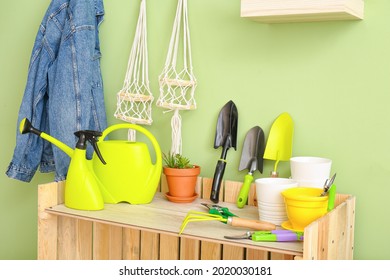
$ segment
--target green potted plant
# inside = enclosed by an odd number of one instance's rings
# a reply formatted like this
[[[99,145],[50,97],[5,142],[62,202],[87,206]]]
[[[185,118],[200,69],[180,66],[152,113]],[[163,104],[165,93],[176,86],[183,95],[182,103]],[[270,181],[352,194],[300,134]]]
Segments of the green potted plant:
[[[189,159],[180,154],[167,153],[169,154],[163,154],[163,162],[164,160],[163,173],[165,174],[167,181],[169,193],[167,194],[167,198],[172,201],[177,202],[189,202],[193,200],[197,197],[195,190],[196,185],[198,176],[200,173],[200,166],[191,163]]]

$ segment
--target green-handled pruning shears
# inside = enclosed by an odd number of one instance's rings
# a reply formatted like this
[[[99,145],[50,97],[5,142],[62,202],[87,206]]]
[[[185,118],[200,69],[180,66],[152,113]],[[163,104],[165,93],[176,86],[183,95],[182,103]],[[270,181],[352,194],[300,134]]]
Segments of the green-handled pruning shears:
[[[262,241],[281,242],[285,242],[302,241],[303,239],[303,232],[296,232],[288,230],[274,230],[270,231],[252,231],[254,232],[249,231],[247,232],[242,235],[236,236],[225,236],[226,239],[231,239],[235,240],[242,239],[249,239],[253,241]]]
[[[212,204],[202,203],[201,204],[209,209],[209,214],[219,215],[223,217],[224,218],[232,217],[236,217],[238,216],[232,213],[231,213],[227,207],[223,207],[216,204]]]

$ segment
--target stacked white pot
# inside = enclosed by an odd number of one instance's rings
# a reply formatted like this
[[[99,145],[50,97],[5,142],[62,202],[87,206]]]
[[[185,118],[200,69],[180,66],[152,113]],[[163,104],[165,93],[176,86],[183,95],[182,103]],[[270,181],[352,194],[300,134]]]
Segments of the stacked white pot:
[[[306,187],[323,188],[325,182],[330,176],[332,160],[327,158],[306,156],[301,156],[297,157],[292,157],[290,160],[291,178],[296,181],[297,181],[299,186]]]
[[[283,196],[281,194],[282,191],[289,188],[297,187],[298,183],[294,180],[286,178],[261,178],[256,180],[255,179],[256,189],[256,193],[259,216],[260,220],[272,223],[276,225],[280,225],[284,222],[288,220]]]

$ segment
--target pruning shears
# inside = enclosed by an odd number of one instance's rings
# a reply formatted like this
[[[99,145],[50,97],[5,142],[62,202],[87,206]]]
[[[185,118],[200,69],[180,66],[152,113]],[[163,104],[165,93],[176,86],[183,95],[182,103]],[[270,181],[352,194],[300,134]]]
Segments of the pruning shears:
[[[242,239],[248,239],[254,241],[261,241],[282,242],[303,241],[303,232],[296,232],[288,230],[273,230],[271,231],[248,231],[242,235],[236,236],[224,236],[224,238],[229,239],[237,240]]]
[[[209,214],[219,215],[223,217],[224,218],[233,217],[237,217],[237,215],[236,215],[229,211],[230,210],[226,207],[223,207],[216,204],[212,204],[202,203],[201,204],[209,209]]]

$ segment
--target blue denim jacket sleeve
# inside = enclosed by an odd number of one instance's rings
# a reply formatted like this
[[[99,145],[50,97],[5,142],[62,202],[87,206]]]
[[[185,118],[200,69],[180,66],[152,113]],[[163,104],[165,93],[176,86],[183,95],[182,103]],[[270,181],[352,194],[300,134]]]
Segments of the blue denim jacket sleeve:
[[[102,0],[52,0],[43,20],[35,40],[30,63],[27,82],[18,117],[18,125],[24,117],[29,118],[35,127],[48,133],[71,147],[75,146],[76,140],[73,132],[82,129],[104,130],[107,125],[104,101],[102,79],[100,69],[100,53],[98,27],[103,19],[104,9]],[[9,177],[28,182],[31,180],[39,166],[42,173],[56,170],[55,181],[65,180],[70,159],[66,154],[54,146],[35,135],[29,134],[22,135],[17,131],[16,145],[13,157],[6,173]],[[90,147],[88,151],[89,156],[93,153]]]

